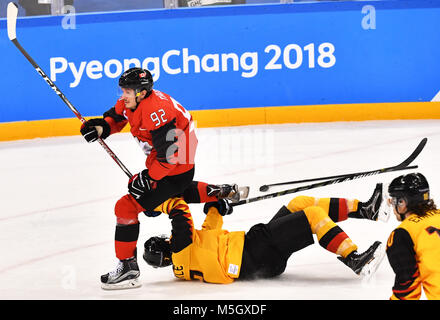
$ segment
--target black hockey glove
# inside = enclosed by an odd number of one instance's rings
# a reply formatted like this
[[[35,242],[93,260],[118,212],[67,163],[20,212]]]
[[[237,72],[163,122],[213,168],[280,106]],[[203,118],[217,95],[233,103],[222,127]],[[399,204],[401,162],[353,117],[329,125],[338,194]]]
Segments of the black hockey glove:
[[[129,181],[128,186],[128,190],[131,195],[137,200],[139,200],[143,195],[152,190],[156,188],[156,181],[152,180],[148,173],[148,169],[146,169],[141,172],[133,176]]]
[[[233,208],[230,204],[226,199],[221,199],[215,202],[209,202],[204,205],[204,209],[203,210],[206,215],[211,207],[216,207],[219,213],[219,214],[223,216],[232,214],[233,210]]]
[[[110,134],[111,129],[109,124],[102,118],[95,118],[87,121],[82,125],[80,131],[83,136],[88,143],[96,141],[99,137],[102,139],[106,139]],[[94,127],[98,126],[102,127],[102,134],[99,136],[97,129]]]

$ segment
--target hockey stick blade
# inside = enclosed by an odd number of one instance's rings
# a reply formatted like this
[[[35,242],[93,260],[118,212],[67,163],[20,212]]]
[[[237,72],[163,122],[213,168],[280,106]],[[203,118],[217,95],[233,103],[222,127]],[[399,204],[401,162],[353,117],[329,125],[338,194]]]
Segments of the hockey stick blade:
[[[325,180],[345,177],[363,173],[366,174],[377,171],[376,170],[372,171],[360,172],[357,173],[343,174],[331,176],[315,178],[301,180],[291,181],[279,183],[269,184],[260,186],[259,190],[262,192],[268,191],[270,187],[275,186],[304,183],[307,182],[320,181]],[[410,156],[404,161],[400,164],[393,167],[398,168],[404,168],[408,166],[420,153],[423,149],[427,142],[427,138],[424,138]],[[386,170],[390,168],[385,168],[380,170]]]
[[[338,183],[349,181],[360,178],[389,172],[412,169],[419,167],[417,166],[407,166],[414,161],[421,152],[425,146],[427,142],[427,138],[423,138],[422,140],[416,148],[411,154],[411,155],[398,165],[371,171],[359,173],[341,177],[334,179],[295,188],[277,192],[252,198],[242,200],[236,203],[233,203],[230,205],[235,206],[250,203],[258,201],[286,195],[289,194],[303,191]]]
[[[16,39],[16,24],[18,13],[18,7],[15,3],[11,2],[10,2],[7,7],[7,26],[8,36],[11,41],[15,39]]]
[[[23,55],[31,64],[39,74],[59,97],[69,108],[82,123],[85,123],[86,121],[79,112],[66,97],[34,60],[21,45],[18,41],[16,35],[16,25],[18,13],[18,7],[14,2],[9,2],[7,9],[7,22],[8,36],[11,41]],[[99,143],[108,154],[124,172],[130,179],[133,175],[130,172],[115,154],[101,138],[97,138]]]
[[[406,167],[414,161],[424,148],[427,142],[427,138],[426,137],[422,139],[422,140],[410,156],[400,164],[394,167],[398,168],[402,168]]]

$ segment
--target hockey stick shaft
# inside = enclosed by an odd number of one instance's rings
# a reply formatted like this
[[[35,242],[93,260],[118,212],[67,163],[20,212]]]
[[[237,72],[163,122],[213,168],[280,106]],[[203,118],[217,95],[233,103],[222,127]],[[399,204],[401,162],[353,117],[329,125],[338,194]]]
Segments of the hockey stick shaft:
[[[312,189],[322,187],[347,181],[349,181],[365,177],[383,173],[387,172],[391,172],[418,168],[418,166],[407,166],[409,167],[400,168],[390,171],[383,171],[379,170],[372,172],[368,174],[362,174],[347,176],[340,177],[332,180],[329,180],[317,183],[299,187],[278,192],[256,197],[243,200],[236,203],[233,203],[230,205],[235,206],[250,203],[262,200],[269,199],[293,193],[295,193]]]
[[[355,175],[368,175],[378,170],[372,170],[374,171],[356,172],[358,173],[343,174],[331,176],[314,178],[292,181],[277,183],[264,185],[260,186],[259,190],[262,191],[267,191],[270,187],[275,186],[279,186],[293,184],[297,184],[309,182],[319,181],[326,180],[349,177]],[[383,170],[387,170],[387,168],[383,168],[385,169],[380,169]],[[414,168],[412,167],[408,167],[409,169]],[[399,167],[402,168],[406,168],[404,167]],[[393,170],[396,171],[398,170]]]
[[[345,174],[330,176],[324,177],[312,178],[308,179],[291,181],[278,183],[264,185],[260,186],[259,190],[262,191],[267,191],[270,187],[277,186],[287,185],[292,184],[296,184],[310,182],[326,180],[331,179],[339,178],[353,175],[355,173],[350,173],[352,174]]]
[[[85,123],[86,121],[80,113],[53,82],[40,67],[21,45],[18,41],[16,37],[16,24],[18,9],[17,5],[12,2],[8,4],[7,16],[7,20],[8,34],[9,38],[12,42],[46,82],[54,91],[69,108],[82,123]],[[130,172],[115,154],[101,138],[98,138],[98,142],[130,179],[133,175]]]
[[[286,195],[289,194],[299,192],[329,185],[357,179],[365,177],[384,173],[397,171],[417,168],[419,166],[408,166],[420,153],[423,149],[427,142],[427,138],[423,138],[412,154],[401,163],[395,166],[369,171],[359,173],[340,177],[334,179],[299,187],[278,192],[256,197],[242,200],[236,203],[233,203],[230,205],[235,206],[250,203],[258,201]]]

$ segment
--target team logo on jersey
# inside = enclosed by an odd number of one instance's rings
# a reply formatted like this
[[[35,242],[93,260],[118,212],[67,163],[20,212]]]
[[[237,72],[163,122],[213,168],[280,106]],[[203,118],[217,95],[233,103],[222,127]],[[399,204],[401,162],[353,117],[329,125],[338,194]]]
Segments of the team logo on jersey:
[[[144,72],[142,73],[140,73],[139,76],[141,78],[145,78],[146,77],[146,73]]]

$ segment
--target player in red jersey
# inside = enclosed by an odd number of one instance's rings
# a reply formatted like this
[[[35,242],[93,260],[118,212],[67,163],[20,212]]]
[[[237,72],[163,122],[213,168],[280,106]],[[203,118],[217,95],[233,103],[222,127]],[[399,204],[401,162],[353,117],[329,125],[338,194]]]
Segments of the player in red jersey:
[[[197,138],[194,131],[194,125],[191,114],[179,103],[167,94],[153,89],[153,79],[151,73],[147,70],[139,68],[131,68],[122,74],[119,80],[119,85],[123,92],[121,97],[111,109],[104,113],[103,117],[88,120],[81,128],[81,133],[88,142],[93,142],[99,138],[104,139],[110,135],[119,132],[129,123],[131,132],[147,156],[146,161],[146,169],[133,176],[128,183],[128,193],[117,201],[115,208],[115,213],[117,220],[115,235],[115,245],[116,257],[120,260],[116,270],[101,276],[102,288],[107,289],[115,289],[137,287],[141,285],[139,281],[139,270],[136,258],[136,248],[139,232],[139,225],[138,214],[143,212],[148,216],[154,216],[153,209],[171,197],[181,194],[188,203],[196,203],[214,201],[220,198],[226,198],[238,200],[240,195],[237,185],[215,185],[197,181],[193,181],[194,173],[194,159],[197,146]]]

